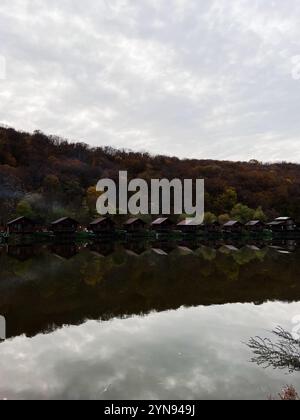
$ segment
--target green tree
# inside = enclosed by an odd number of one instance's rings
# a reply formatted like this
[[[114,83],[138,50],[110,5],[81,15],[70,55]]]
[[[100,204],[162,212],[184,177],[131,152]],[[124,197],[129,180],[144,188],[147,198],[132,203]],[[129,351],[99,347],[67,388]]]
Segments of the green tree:
[[[246,205],[240,203],[235,205],[231,212],[231,215],[232,219],[237,220],[243,223],[245,223],[251,220],[253,220],[255,214],[255,210],[254,210],[250,208]]]
[[[29,202],[25,200],[21,200],[17,205],[16,210],[16,212],[18,216],[22,216],[30,218],[34,218],[35,215]]]
[[[217,200],[217,206],[220,212],[230,212],[237,203],[238,198],[236,190],[233,188],[228,188]]]
[[[231,220],[229,219],[231,219],[229,214],[223,214],[219,216],[218,219],[219,223],[222,225],[223,225],[228,222]]]
[[[254,215],[253,219],[255,220],[259,220],[263,222],[267,221],[267,217],[264,212],[261,206],[257,208],[254,214]]]
[[[218,220],[217,219],[216,215],[210,212],[206,212],[204,218],[204,222],[208,224],[211,224]]]

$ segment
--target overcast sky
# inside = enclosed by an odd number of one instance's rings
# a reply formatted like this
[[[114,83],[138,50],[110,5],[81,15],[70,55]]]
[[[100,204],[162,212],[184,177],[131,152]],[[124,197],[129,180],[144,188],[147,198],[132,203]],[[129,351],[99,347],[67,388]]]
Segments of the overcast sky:
[[[255,159],[300,161],[300,124],[299,109],[300,87],[300,0],[84,0],[0,0],[0,122],[17,128],[32,131],[37,129],[94,145],[107,145],[187,157],[241,160]]]

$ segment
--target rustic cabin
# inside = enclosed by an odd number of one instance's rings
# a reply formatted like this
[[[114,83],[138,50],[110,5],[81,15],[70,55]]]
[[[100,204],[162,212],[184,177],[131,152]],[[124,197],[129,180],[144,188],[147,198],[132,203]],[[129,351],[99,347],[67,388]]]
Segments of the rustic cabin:
[[[10,234],[31,234],[35,232],[36,230],[36,226],[35,222],[30,219],[26,217],[20,217],[18,218],[13,220],[7,223],[7,233]]]
[[[194,234],[198,232],[203,226],[204,225],[200,225],[192,219],[187,219],[177,224],[177,229],[186,234],[194,233]]]
[[[256,220],[254,221],[249,221],[245,226],[246,230],[250,231],[251,232],[263,232],[266,226],[262,221]]]
[[[69,235],[71,234],[75,234],[78,228],[79,224],[78,222],[73,219],[69,217],[66,217],[59,219],[51,223],[51,231],[56,234],[65,234]]]
[[[244,226],[241,222],[237,221],[230,221],[226,223],[225,223],[222,228],[225,233],[241,233],[243,230]]]
[[[297,226],[295,222],[292,218],[288,217],[279,217],[272,222],[268,224],[268,227],[274,232],[288,232],[295,231],[297,228]]]
[[[138,218],[131,218],[125,222],[123,226],[125,231],[128,233],[136,233],[143,232],[146,228],[146,224],[142,219]]]
[[[115,224],[113,220],[109,218],[104,217],[96,220],[90,223],[89,228],[90,231],[97,235],[102,234],[110,234],[115,232]]]
[[[218,233],[221,231],[221,224],[217,221],[216,221],[212,223],[207,223],[203,224],[203,228],[202,229],[204,232],[209,234]]]
[[[174,229],[174,223],[168,218],[159,218],[154,221],[153,221],[151,225],[151,229],[159,233],[169,232]]]

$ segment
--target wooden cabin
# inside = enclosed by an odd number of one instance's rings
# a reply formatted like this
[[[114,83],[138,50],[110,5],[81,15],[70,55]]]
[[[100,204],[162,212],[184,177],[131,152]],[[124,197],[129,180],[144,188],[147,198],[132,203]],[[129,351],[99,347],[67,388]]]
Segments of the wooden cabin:
[[[70,235],[71,234],[75,234],[78,228],[79,224],[77,221],[69,217],[65,217],[60,219],[59,219],[51,223],[51,231],[56,234],[66,234]]]
[[[204,225],[200,225],[197,223],[192,219],[187,219],[177,224],[177,229],[181,231],[182,233],[189,234],[193,233],[194,234],[198,232],[203,226]]]
[[[128,233],[136,233],[143,232],[146,228],[146,224],[142,219],[138,218],[131,218],[125,222],[123,226],[125,231]]]
[[[222,228],[225,233],[242,233],[244,226],[241,222],[237,221],[230,221],[226,223],[225,223]]]
[[[113,220],[109,218],[103,217],[104,218],[99,218],[96,220],[90,223],[89,228],[90,231],[97,235],[100,234],[110,234],[115,232],[115,223]]]
[[[221,231],[221,224],[217,221],[216,221],[212,223],[206,223],[201,226],[203,226],[202,229],[204,232],[209,234],[220,233]]]
[[[151,229],[159,233],[169,232],[174,229],[174,223],[168,218],[159,218],[154,221],[153,221],[151,225]]]
[[[246,229],[251,232],[263,232],[266,226],[262,221],[256,220],[254,221],[249,221],[245,226]]]
[[[288,232],[295,231],[297,228],[297,226],[295,222],[292,218],[288,217],[279,217],[272,222],[268,224],[268,227],[274,232]]]
[[[7,233],[10,234],[31,234],[35,232],[36,230],[36,226],[35,222],[30,219],[26,217],[20,217],[18,218],[13,220],[7,223]]]

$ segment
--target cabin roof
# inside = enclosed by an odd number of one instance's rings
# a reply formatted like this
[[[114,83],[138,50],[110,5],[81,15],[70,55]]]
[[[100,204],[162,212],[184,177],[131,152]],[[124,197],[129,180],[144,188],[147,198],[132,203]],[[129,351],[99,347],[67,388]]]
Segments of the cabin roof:
[[[267,224],[270,226],[277,226],[282,225],[286,222],[284,221],[276,220],[270,223]]]
[[[69,217],[65,217],[61,218],[51,223],[51,225],[57,225],[62,223],[66,221],[68,221],[74,224],[80,225],[79,224],[76,220],[75,220]]]
[[[254,221],[250,221],[245,225],[248,226],[255,226],[259,224],[260,224],[264,223],[259,220],[252,220]]]
[[[131,218],[125,222],[124,225],[127,226],[134,224],[139,222],[145,225],[146,224],[142,219],[138,218]]]
[[[164,223],[168,222],[172,223],[169,218],[159,218],[155,220],[152,223],[152,225],[160,225]]]
[[[241,225],[241,222],[237,221],[230,221],[226,223],[225,222],[224,227],[231,227],[237,225]]]
[[[290,217],[279,217],[275,219],[275,221],[282,222],[284,222],[292,220],[292,218]]]
[[[100,218],[99,218],[91,222],[90,225],[92,226],[101,224],[107,221],[109,221],[113,223],[113,222],[110,218],[104,217]]]
[[[201,226],[203,225],[198,223],[193,219],[186,219],[182,221],[176,226]]]
[[[25,221],[29,222],[33,224],[34,222],[30,219],[28,217],[22,216],[17,218],[13,220],[12,220],[7,223],[7,226],[9,226],[13,224],[17,223],[24,220]]]

